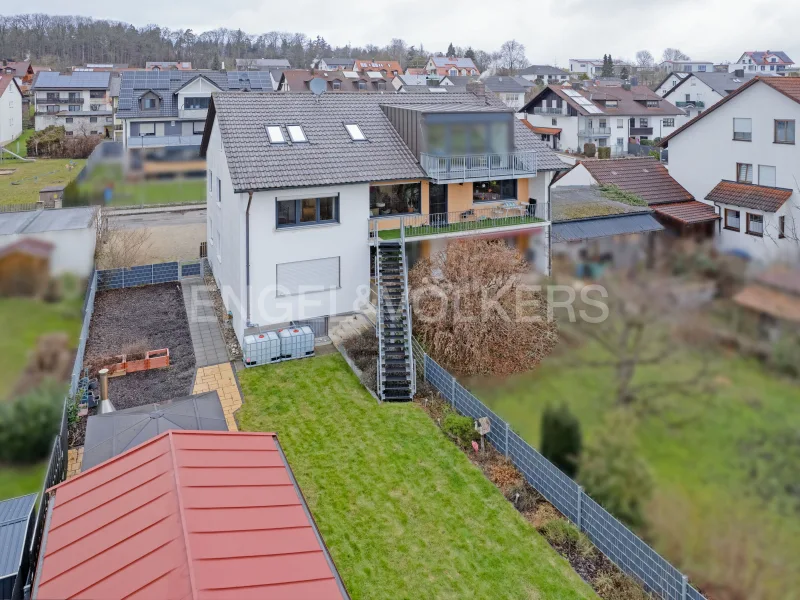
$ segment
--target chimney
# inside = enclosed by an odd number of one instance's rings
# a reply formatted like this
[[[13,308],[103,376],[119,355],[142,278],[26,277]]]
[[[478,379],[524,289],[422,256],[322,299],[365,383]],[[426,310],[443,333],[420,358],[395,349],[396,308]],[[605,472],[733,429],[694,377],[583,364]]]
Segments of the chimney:
[[[468,82],[466,86],[467,92],[474,94],[478,97],[485,98],[486,94],[485,84],[481,82]]]
[[[105,414],[116,411],[108,396],[108,380],[109,370],[104,368],[98,372],[100,388],[100,399],[99,414]]]

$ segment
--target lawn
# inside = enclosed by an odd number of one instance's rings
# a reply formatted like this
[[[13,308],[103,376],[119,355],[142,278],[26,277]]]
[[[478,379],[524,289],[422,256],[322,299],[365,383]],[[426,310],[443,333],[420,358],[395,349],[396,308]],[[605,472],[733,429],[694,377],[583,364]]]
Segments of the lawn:
[[[483,475],[440,431],[420,408],[412,404],[376,404],[338,353],[326,356],[249,369],[239,374],[245,402],[237,417],[243,430],[276,432],[334,560],[354,600],[389,598],[501,598],[530,599],[593,598],[593,592]]]
[[[4,466],[0,465],[0,501],[36,492],[40,492],[43,484],[48,463],[46,461],[34,465],[19,467]]]
[[[76,297],[66,301],[52,304],[25,298],[0,298],[0,340],[0,400],[5,399],[15,385],[27,363],[30,352],[34,349],[39,336],[47,333],[66,332],[76,346],[81,327],[81,309],[82,299]]]
[[[532,216],[516,216],[512,217],[491,218],[472,221],[462,221],[445,225],[426,225],[416,226],[406,225],[405,230],[406,237],[413,237],[451,233],[521,225],[543,222],[542,219]],[[395,228],[390,230],[383,230],[379,232],[379,237],[384,240],[391,240],[400,239],[400,230]]]
[[[745,579],[759,580],[762,587],[751,588],[741,597],[786,598],[788,591],[800,589],[799,572],[792,568],[800,551],[800,517],[796,487],[800,437],[800,385],[766,370],[759,363],[719,352],[714,362],[710,393],[673,394],[657,401],[659,410],[641,417],[638,434],[643,453],[654,473],[657,487],[648,514],[656,549],[685,570],[699,583],[743,588]],[[541,412],[548,403],[565,402],[580,419],[586,436],[592,436],[601,424],[603,415],[613,404],[611,369],[581,366],[587,360],[597,357],[596,347],[589,345],[549,357],[536,371],[503,379],[465,382],[485,403],[505,418],[533,446],[539,445]],[[647,368],[637,374],[640,382],[681,380],[696,357],[688,349],[683,362]]]
[[[5,145],[7,149],[22,157],[27,157],[27,140],[35,133],[35,129],[25,129],[20,136],[13,141]],[[12,158],[7,154],[3,153],[4,158]]]
[[[7,169],[15,169],[11,175],[0,175],[0,204],[13,204],[36,203],[39,198],[39,191],[46,186],[69,183],[80,173],[86,161],[79,159],[39,159],[33,162],[25,162],[14,159],[0,161],[0,170]]]
[[[151,180],[136,182],[130,182],[125,180],[120,169],[110,166],[101,166],[94,169],[90,177],[81,183],[80,192],[86,195],[88,199],[99,201],[104,199],[104,192],[106,188],[111,188],[111,199],[109,203],[114,206],[180,203],[186,202],[199,203],[206,202],[206,183],[204,179]]]

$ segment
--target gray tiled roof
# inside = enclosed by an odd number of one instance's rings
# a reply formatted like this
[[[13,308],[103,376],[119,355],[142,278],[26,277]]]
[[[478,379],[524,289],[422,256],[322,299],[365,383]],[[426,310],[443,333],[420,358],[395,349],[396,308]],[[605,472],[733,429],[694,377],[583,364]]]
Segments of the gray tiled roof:
[[[122,73],[118,111],[117,116],[122,119],[141,117],[177,117],[179,108],[177,101],[176,92],[197,77],[202,76],[224,91],[229,91],[247,89],[259,91],[264,90],[273,91],[269,72],[265,71],[159,71],[127,71]],[[140,111],[138,100],[146,91],[153,91],[163,98],[158,110]]]
[[[503,104],[493,98],[481,98],[470,93],[422,94],[402,93],[340,92],[320,96],[304,93],[214,93],[208,119],[217,119],[235,191],[257,190],[426,178],[425,172],[381,109],[382,104],[423,106],[465,104],[486,110],[488,103],[500,110],[507,110]],[[537,150],[539,170],[563,170],[566,166],[542,141],[515,118],[515,139],[517,150]],[[267,124],[301,124],[310,143],[300,144],[270,145],[265,128]],[[367,138],[367,142],[352,142],[344,127],[346,123],[358,123]],[[207,145],[211,127],[206,126],[203,150]]]
[[[533,65],[519,71],[519,75],[568,75],[569,72],[556,67],[545,65]]]
[[[53,90],[62,89],[108,89],[110,80],[111,72],[98,72],[80,71],[65,75],[58,72],[42,71],[37,74],[36,79],[32,86],[33,90],[42,90],[49,89]]]
[[[733,73],[720,73],[716,72],[710,73],[693,73],[692,75],[706,84],[723,97],[736,89],[757,75],[752,74],[745,74],[742,76],[737,76]],[[678,85],[673,90],[677,89]]]
[[[7,500],[0,502],[0,578],[18,571],[27,533],[27,525],[36,501],[37,493]]]
[[[499,93],[524,93],[527,89],[523,86],[512,77],[506,76],[491,76],[485,78],[483,82],[488,90]]]

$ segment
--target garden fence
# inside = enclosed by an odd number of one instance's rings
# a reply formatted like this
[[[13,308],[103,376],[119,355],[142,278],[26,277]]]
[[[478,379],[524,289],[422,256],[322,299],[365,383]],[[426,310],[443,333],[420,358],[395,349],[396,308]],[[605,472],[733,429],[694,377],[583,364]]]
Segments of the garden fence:
[[[97,286],[97,291],[103,291],[113,289],[119,289],[171,282],[176,282],[188,277],[204,276],[203,260],[197,260],[151,264],[127,268],[120,268],[96,271],[98,275]]]
[[[537,491],[580,529],[594,544],[605,555],[623,571],[638,581],[648,591],[665,600],[705,600],[703,595],[690,585],[686,577],[584,492],[580,485],[566,475],[513,431],[510,426],[463,386],[447,371],[426,354],[419,343],[413,340],[413,352],[418,374],[435,387],[457,412],[475,419],[486,417],[490,422],[490,431],[486,437],[497,450],[504,453]]]

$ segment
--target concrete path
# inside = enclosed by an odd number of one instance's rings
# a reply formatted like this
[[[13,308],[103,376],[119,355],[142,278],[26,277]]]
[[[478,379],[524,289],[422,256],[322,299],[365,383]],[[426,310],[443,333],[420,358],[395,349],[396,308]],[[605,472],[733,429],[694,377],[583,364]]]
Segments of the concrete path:
[[[197,369],[230,361],[229,360],[225,343],[219,327],[212,300],[204,281],[201,277],[183,279],[181,285],[189,323],[190,334],[192,339]]]

